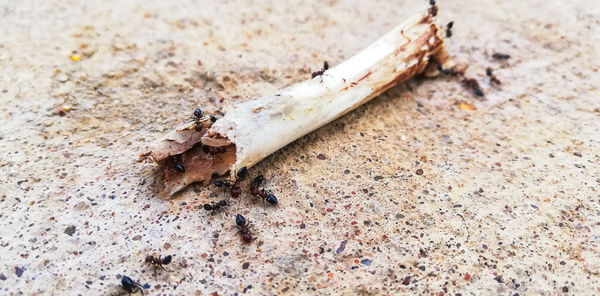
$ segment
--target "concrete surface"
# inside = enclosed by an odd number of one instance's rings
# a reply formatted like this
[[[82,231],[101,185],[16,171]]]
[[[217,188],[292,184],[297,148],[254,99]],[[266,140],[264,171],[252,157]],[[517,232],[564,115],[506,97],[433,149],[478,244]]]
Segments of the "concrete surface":
[[[7,1],[0,2],[0,169],[0,295],[119,295],[122,273],[146,285],[145,295],[297,295],[310,294],[547,295],[600,293],[600,142],[600,72],[600,5],[595,1],[440,1],[440,23],[455,20],[454,33],[447,46],[455,62],[469,65],[466,75],[479,79],[486,97],[479,101],[454,78],[416,79],[396,87],[363,107],[277,152],[249,171],[252,176],[263,171],[281,204],[267,208],[247,197],[224,213],[211,216],[199,208],[204,202],[224,198],[221,190],[192,186],[170,201],[155,194],[153,167],[135,162],[142,146],[188,118],[195,106],[209,111],[264,94],[305,79],[326,60],[333,64],[343,61],[415,12],[420,3],[405,1],[172,1]],[[237,211],[254,223],[255,242],[244,246],[232,226]],[[174,262],[156,273],[143,263],[144,256],[174,254]],[[484,68],[492,67],[503,85],[491,87]],[[490,57],[495,51],[511,54],[509,61],[499,63]]]

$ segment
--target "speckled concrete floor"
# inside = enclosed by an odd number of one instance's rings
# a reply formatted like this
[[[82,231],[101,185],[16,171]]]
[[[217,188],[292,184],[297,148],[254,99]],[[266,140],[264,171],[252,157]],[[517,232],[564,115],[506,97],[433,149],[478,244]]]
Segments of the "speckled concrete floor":
[[[268,93],[308,77],[325,60],[333,64],[343,61],[416,11],[417,4],[406,1],[237,1],[202,2],[194,1],[110,1],[0,2],[0,124],[0,295],[118,295],[121,273],[146,284],[146,295],[225,295],[378,294],[547,295],[600,293],[600,95],[597,87],[600,80],[600,8],[597,1],[440,1],[440,22],[456,21],[447,47],[456,62],[470,65],[466,74],[481,81],[486,99],[478,100],[453,78],[416,79],[395,88],[352,113],[282,149],[251,170],[252,175],[262,171],[281,202],[275,209],[244,198],[238,210],[254,223],[257,240],[245,247],[232,228],[237,207],[210,217],[199,206],[223,196],[219,190],[194,186],[168,201],[155,194],[153,167],[135,163],[141,148],[187,118],[195,106],[210,110]],[[155,274],[142,260],[147,253],[174,254],[173,263]],[[485,67],[492,67],[503,85],[494,88],[485,77]],[[507,62],[494,61],[490,55],[496,51],[512,55]],[[67,105],[73,108],[60,117],[58,108]]]

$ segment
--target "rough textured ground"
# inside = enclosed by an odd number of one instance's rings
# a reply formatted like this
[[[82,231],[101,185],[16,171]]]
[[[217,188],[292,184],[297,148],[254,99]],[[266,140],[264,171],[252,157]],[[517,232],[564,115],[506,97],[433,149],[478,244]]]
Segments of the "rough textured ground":
[[[28,2],[8,0],[0,4],[0,295],[118,295],[121,273],[147,284],[146,295],[319,294],[475,294],[479,295],[600,294],[600,95],[597,87],[600,80],[600,7],[596,1],[522,1],[478,0],[440,1],[440,23],[455,20],[454,33],[447,46],[455,62],[469,65],[467,75],[479,79],[487,96],[479,101],[454,78],[416,79],[394,88],[368,104],[275,153],[250,171],[253,176],[262,171],[281,202],[275,209],[244,198],[238,209],[255,225],[256,241],[244,247],[232,227],[235,205],[225,213],[211,216],[199,209],[200,204],[223,197],[221,191],[194,186],[168,201],[153,192],[153,167],[135,163],[141,148],[187,118],[196,106],[209,111],[270,92],[306,78],[326,60],[333,64],[343,61],[413,13],[419,4],[406,1],[220,1],[216,2],[182,1],[83,1]],[[154,272],[142,262],[145,255],[153,253],[176,256],[167,271]],[[503,85],[491,86],[484,73],[491,66]],[[490,57],[495,51],[511,54],[509,61],[499,63]],[[60,117],[58,108],[67,105],[73,108]]]

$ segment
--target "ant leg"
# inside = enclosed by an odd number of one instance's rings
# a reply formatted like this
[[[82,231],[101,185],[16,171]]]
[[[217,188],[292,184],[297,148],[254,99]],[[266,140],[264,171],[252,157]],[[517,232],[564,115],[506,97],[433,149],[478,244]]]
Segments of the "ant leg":
[[[238,196],[238,205],[236,211],[239,210],[241,203],[242,198],[241,194],[239,198]]]
[[[143,288],[143,286],[138,282],[136,282],[134,283],[137,289],[137,290],[133,292],[136,293],[139,291],[142,295],[144,295]],[[128,294],[131,295],[131,293]]]

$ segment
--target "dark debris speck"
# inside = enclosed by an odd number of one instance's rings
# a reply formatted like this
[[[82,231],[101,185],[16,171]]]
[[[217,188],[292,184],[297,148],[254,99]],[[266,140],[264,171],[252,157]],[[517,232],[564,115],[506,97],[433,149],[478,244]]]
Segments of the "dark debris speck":
[[[343,240],[340,244],[340,245],[336,251],[337,254],[339,254],[344,251],[347,241],[348,240]]]
[[[402,284],[405,285],[409,285],[411,282],[411,276],[406,276],[403,281]]]
[[[68,227],[67,227],[64,232],[66,234],[70,236],[71,236],[75,233],[76,229],[76,226],[72,225]]]

